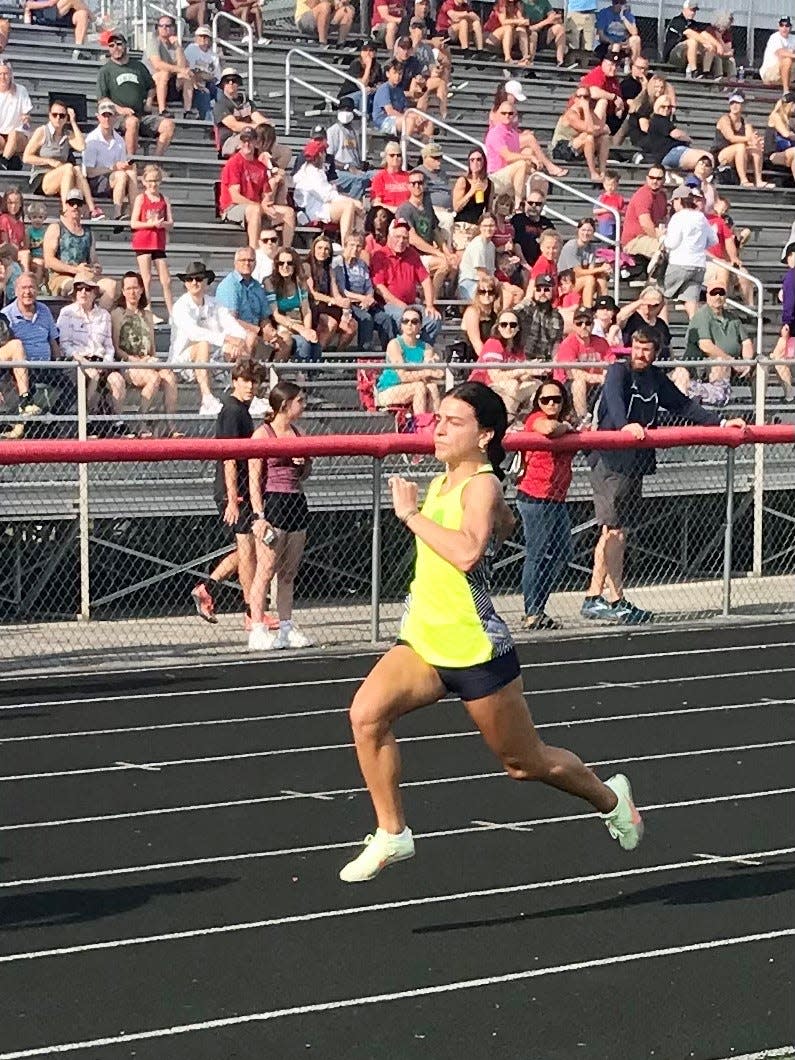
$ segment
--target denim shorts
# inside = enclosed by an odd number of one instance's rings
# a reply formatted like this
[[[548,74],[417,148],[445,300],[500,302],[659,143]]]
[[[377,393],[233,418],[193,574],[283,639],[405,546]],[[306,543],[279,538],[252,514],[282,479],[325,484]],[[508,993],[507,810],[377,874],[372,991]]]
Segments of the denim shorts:
[[[677,168],[683,156],[689,148],[689,145],[681,145],[670,149],[663,158],[660,164],[666,168]]]

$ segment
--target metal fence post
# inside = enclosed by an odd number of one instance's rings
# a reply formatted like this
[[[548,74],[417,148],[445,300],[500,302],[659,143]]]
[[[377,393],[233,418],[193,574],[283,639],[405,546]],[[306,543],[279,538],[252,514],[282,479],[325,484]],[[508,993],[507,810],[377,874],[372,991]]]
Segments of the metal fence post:
[[[733,538],[734,501],[734,478],[735,452],[733,448],[727,447],[726,456],[726,498],[725,521],[723,567],[722,606],[722,615],[727,618],[731,611],[731,585]]]
[[[372,511],[373,521],[371,559],[371,643],[378,643],[380,639],[380,611],[382,526],[381,511],[381,482],[382,460],[374,457],[372,464]]]
[[[78,467],[79,540],[80,594],[80,620],[90,620],[90,568],[89,545],[89,497],[88,464],[79,462]],[[86,376],[82,364],[77,364],[77,387],[78,441],[85,442],[87,438],[87,387]]]
[[[754,449],[754,464],[753,541],[752,572],[755,577],[761,577],[763,565],[763,529],[764,507],[765,451],[763,444],[755,444]],[[767,366],[757,363],[755,378],[755,425],[760,426],[765,424],[767,372]]]

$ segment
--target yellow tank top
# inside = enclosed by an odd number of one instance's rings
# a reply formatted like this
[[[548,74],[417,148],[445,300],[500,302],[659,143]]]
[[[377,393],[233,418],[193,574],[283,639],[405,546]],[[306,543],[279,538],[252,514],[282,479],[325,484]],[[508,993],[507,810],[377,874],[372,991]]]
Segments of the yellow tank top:
[[[485,557],[470,573],[461,572],[417,537],[417,555],[414,578],[411,584],[399,637],[406,642],[430,665],[446,668],[463,668],[486,662],[511,650],[513,643],[507,625],[496,613],[489,594],[488,565]],[[441,474],[432,481],[421,511],[424,516],[447,529],[460,530],[463,514],[461,494],[471,477],[446,493],[440,493],[446,478]],[[475,474],[492,473],[491,465],[482,465]]]

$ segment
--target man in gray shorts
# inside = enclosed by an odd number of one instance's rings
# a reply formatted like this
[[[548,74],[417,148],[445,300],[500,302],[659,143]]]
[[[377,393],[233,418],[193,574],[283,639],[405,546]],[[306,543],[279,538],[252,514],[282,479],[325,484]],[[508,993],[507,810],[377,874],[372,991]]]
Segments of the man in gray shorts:
[[[97,99],[112,99],[122,120],[120,128],[123,130],[128,156],[138,155],[139,138],[156,140],[155,155],[163,155],[174,135],[175,123],[168,111],[154,112],[155,85],[150,71],[142,61],[130,58],[126,38],[117,31],[110,35],[107,43],[109,60],[100,70],[97,80]]]
[[[296,0],[295,19],[296,27],[300,33],[310,37],[316,37],[321,45],[327,45],[330,26],[336,26],[338,30],[338,41],[341,46],[347,38],[354,18],[354,6],[346,0]]]

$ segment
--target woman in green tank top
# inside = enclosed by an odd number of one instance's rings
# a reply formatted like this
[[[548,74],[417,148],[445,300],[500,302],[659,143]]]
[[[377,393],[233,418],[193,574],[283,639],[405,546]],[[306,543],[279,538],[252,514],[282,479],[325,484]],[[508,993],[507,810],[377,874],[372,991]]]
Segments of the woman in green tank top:
[[[434,437],[436,458],[445,463],[445,472],[432,482],[421,511],[417,507],[417,484],[398,477],[390,480],[395,514],[417,538],[417,562],[398,641],[375,666],[353,699],[350,715],[359,763],[374,806],[378,826],[360,854],[339,872],[343,883],[373,879],[385,866],[414,856],[414,841],[406,823],[399,790],[400,756],[391,725],[398,717],[453,693],[460,696],[488,746],[502,762],[509,776],[520,781],[538,780],[587,800],[602,816],[612,837],[625,849],[634,849],[642,837],[643,825],[626,778],[619,774],[604,783],[570,751],[546,746],[538,736],[525,702],[519,663],[508,628],[496,612],[489,594],[487,563],[491,542],[505,540],[516,522],[504,500],[499,481],[507,414],[503,401],[492,389],[478,382],[466,382],[450,390],[442,401]]]

